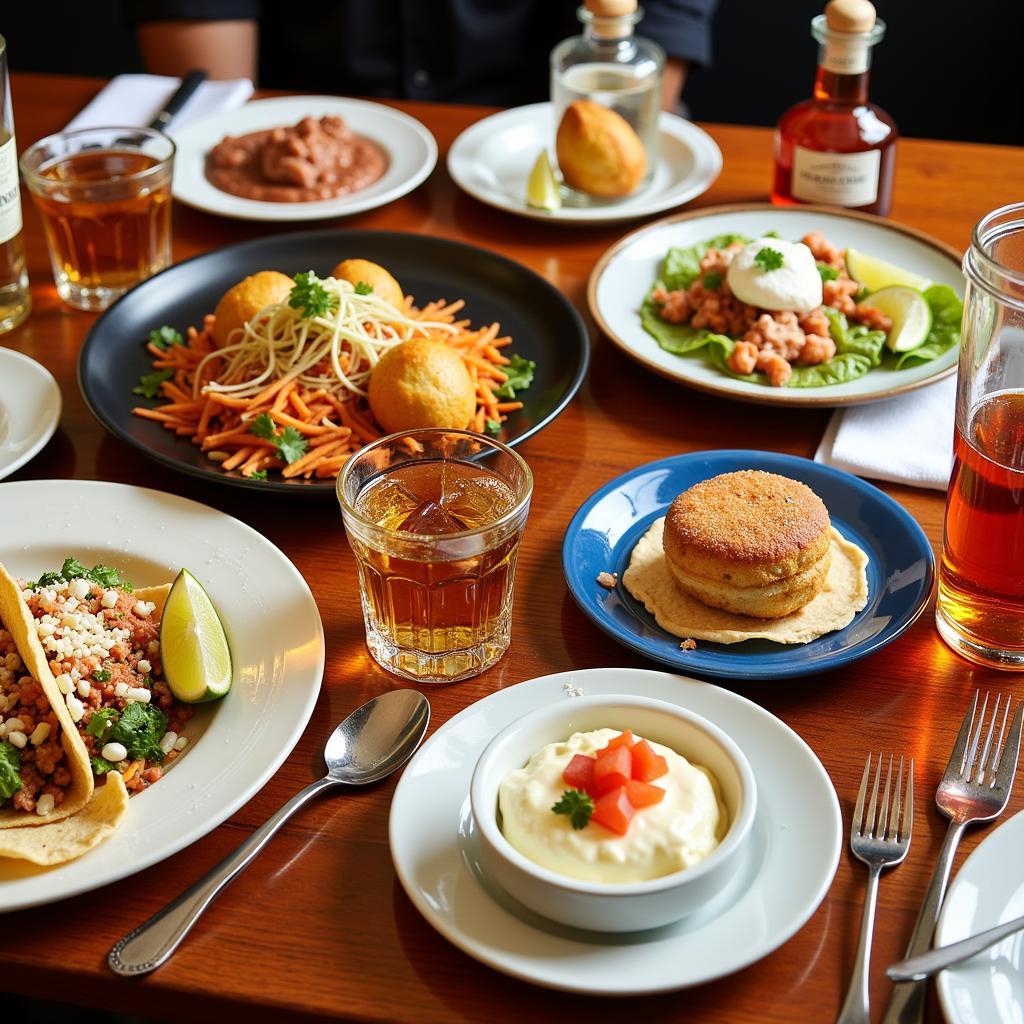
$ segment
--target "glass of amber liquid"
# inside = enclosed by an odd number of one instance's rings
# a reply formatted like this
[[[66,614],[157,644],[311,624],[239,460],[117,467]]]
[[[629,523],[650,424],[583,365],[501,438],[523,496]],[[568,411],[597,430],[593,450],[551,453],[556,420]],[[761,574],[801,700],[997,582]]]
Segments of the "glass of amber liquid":
[[[58,293],[67,304],[83,310],[103,310],[137,283],[170,265],[171,258],[171,184],[175,145],[169,138],[154,130],[112,127],[61,132],[38,141],[22,155],[21,166],[25,181],[42,218]]]
[[[516,559],[534,485],[530,469],[521,457],[501,443],[469,431],[426,429],[391,435],[364,447],[349,460],[338,480],[338,495],[347,534],[357,560],[367,643],[373,658],[388,671],[420,682],[452,682],[474,676],[496,663],[509,647]]]
[[[945,642],[968,659],[995,669],[1024,670],[1024,203],[993,211],[975,226],[971,247],[963,260],[967,286],[958,379],[953,468],[947,497],[936,625]]]

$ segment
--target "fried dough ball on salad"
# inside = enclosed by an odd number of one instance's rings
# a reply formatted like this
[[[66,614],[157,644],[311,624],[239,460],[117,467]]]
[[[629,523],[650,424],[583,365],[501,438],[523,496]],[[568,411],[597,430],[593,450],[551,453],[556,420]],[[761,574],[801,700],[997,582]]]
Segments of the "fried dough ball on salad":
[[[285,302],[294,284],[293,280],[279,271],[261,271],[247,277],[227,291],[220,300],[215,311],[214,338],[219,348],[227,344],[232,333],[246,324],[261,310],[270,305]]]
[[[476,410],[476,389],[461,357],[454,349],[442,342],[424,338],[413,338],[386,351],[373,371],[368,388],[369,403],[375,419],[389,433],[420,428],[439,428],[462,429],[468,426]]]
[[[332,271],[332,276],[340,280],[345,280],[355,285],[362,283],[369,286],[375,295],[392,305],[399,310],[404,309],[404,294],[396,279],[384,268],[378,264],[364,259],[346,259],[337,264]]]

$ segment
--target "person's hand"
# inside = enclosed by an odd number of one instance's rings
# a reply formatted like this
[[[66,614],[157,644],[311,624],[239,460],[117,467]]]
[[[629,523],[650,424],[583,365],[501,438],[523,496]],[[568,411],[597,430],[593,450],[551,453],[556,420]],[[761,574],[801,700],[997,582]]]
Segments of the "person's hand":
[[[663,69],[661,108],[666,111],[676,112],[685,82],[687,71],[687,62],[673,58],[668,58]]]

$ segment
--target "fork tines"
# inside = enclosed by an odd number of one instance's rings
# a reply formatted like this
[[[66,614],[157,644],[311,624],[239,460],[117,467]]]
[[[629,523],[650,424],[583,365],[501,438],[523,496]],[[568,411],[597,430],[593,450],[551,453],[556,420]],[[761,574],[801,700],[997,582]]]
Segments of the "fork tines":
[[[904,793],[904,757],[900,756],[896,775],[893,779],[894,755],[889,754],[881,803],[877,803],[883,764],[883,754],[877,754],[877,764],[866,816],[864,812],[868,785],[874,754],[868,753],[851,824],[851,838],[864,836],[897,843],[908,843],[911,835],[913,808],[913,759],[910,760]]]
[[[961,726],[950,760],[948,771],[959,764],[959,774],[966,782],[989,788],[995,787],[1000,781],[999,768],[1004,750],[1019,748],[1021,726],[1022,706],[1018,706],[1007,738],[1007,725],[1012,701],[1008,695],[996,694],[986,730],[986,714],[990,700],[990,693],[983,694],[980,712],[977,707],[979,694],[976,690]],[[1016,762],[1016,756],[1012,755],[1006,760]]]

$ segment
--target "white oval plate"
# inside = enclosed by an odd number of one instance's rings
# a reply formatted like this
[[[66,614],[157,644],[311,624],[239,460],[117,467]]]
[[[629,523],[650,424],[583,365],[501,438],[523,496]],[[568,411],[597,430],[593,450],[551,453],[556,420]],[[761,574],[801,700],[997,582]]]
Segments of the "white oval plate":
[[[58,566],[69,555],[118,567],[137,587],[168,583],[183,566],[189,568],[208,590],[225,623],[234,661],[234,685],[223,700],[200,706],[185,731],[191,743],[162,779],[130,800],[126,818],[112,837],[78,859],[49,869],[0,857],[0,912],[52,902],[106,885],[157,863],[207,834],[262,788],[291,751],[307,724],[320,688],[324,664],[324,635],[316,604],[302,576],[282,552],[248,525],[204,505],[162,492],[113,483],[60,480],[0,484],[0,560],[15,577],[31,577]]]
[[[1024,915],[1024,888],[1020,868],[1024,855],[1024,815],[1023,811],[1002,824],[977,847],[958,872],[946,896],[935,936],[935,946],[944,946]],[[967,962],[940,973],[937,978],[937,989],[948,1024],[1019,1024],[1024,1017],[1024,977],[1020,968],[1024,955],[1024,933],[1018,932]]]
[[[638,194],[614,203],[590,207],[565,206],[552,212],[529,207],[525,200],[529,174],[541,150],[552,150],[556,128],[551,103],[540,103],[510,109],[480,120],[460,134],[450,148],[447,159],[448,171],[461,189],[488,205],[533,219],[570,224],[594,224],[609,223],[653,215],[675,207],[704,193],[720,174],[723,159],[716,143],[706,132],[683,118],[664,112],[659,116],[660,156],[651,184]]]
[[[655,372],[694,388],[727,397],[763,404],[802,406],[837,406],[878,401],[921,386],[955,372],[959,351],[956,347],[932,362],[898,371],[877,368],[855,380],[839,385],[796,389],[774,388],[732,378],[698,356],[680,356],[663,350],[641,325],[639,309],[670,246],[688,246],[723,233],[740,233],[755,238],[775,230],[785,239],[798,240],[812,230],[821,230],[831,242],[843,248],[853,247],[950,286],[962,296],[964,289],[959,257],[950,247],[913,229],[871,216],[818,207],[779,207],[763,204],[715,207],[663,219],[631,233],[611,247],[596,264],[588,285],[588,305],[601,330],[631,357]]]
[[[33,359],[13,350],[0,347],[0,480],[11,474],[31,460],[45,445],[55,432],[61,415],[62,401],[60,389],[50,372]]]
[[[351,215],[385,205],[413,190],[427,178],[437,162],[437,145],[430,131],[416,119],[395,109],[373,102],[325,96],[298,96],[253,101],[239,109],[212,115],[168,131],[178,146],[173,179],[173,198],[207,212],[243,220],[299,222]],[[376,142],[388,153],[389,167],[380,179],[365,188],[334,199],[295,203],[261,201],[242,198],[218,189],[205,177],[206,154],[228,134],[236,136],[269,128],[294,125],[305,116],[321,117],[327,115],[341,116],[353,131]]]
[[[604,668],[561,673],[530,680],[492,694],[453,717],[428,740],[405,769],[393,798],[389,822],[389,842],[398,878],[417,909],[438,932],[470,956],[506,974],[541,986],[593,995],[636,995],[686,988],[732,973],[762,958],[790,938],[818,907],[834,878],[842,843],[842,823],[837,797],[826,771],[809,747],[787,725],[753,702],[708,683],[653,670]],[[560,926],[525,909],[487,879],[478,866],[468,794],[475,763],[490,739],[513,720],[552,701],[567,700],[567,687],[579,687],[587,695],[627,693],[659,699],[693,710],[722,728],[744,751],[758,781],[758,806],[746,859],[736,879],[711,905],[673,926],[622,935],[583,932]]]

